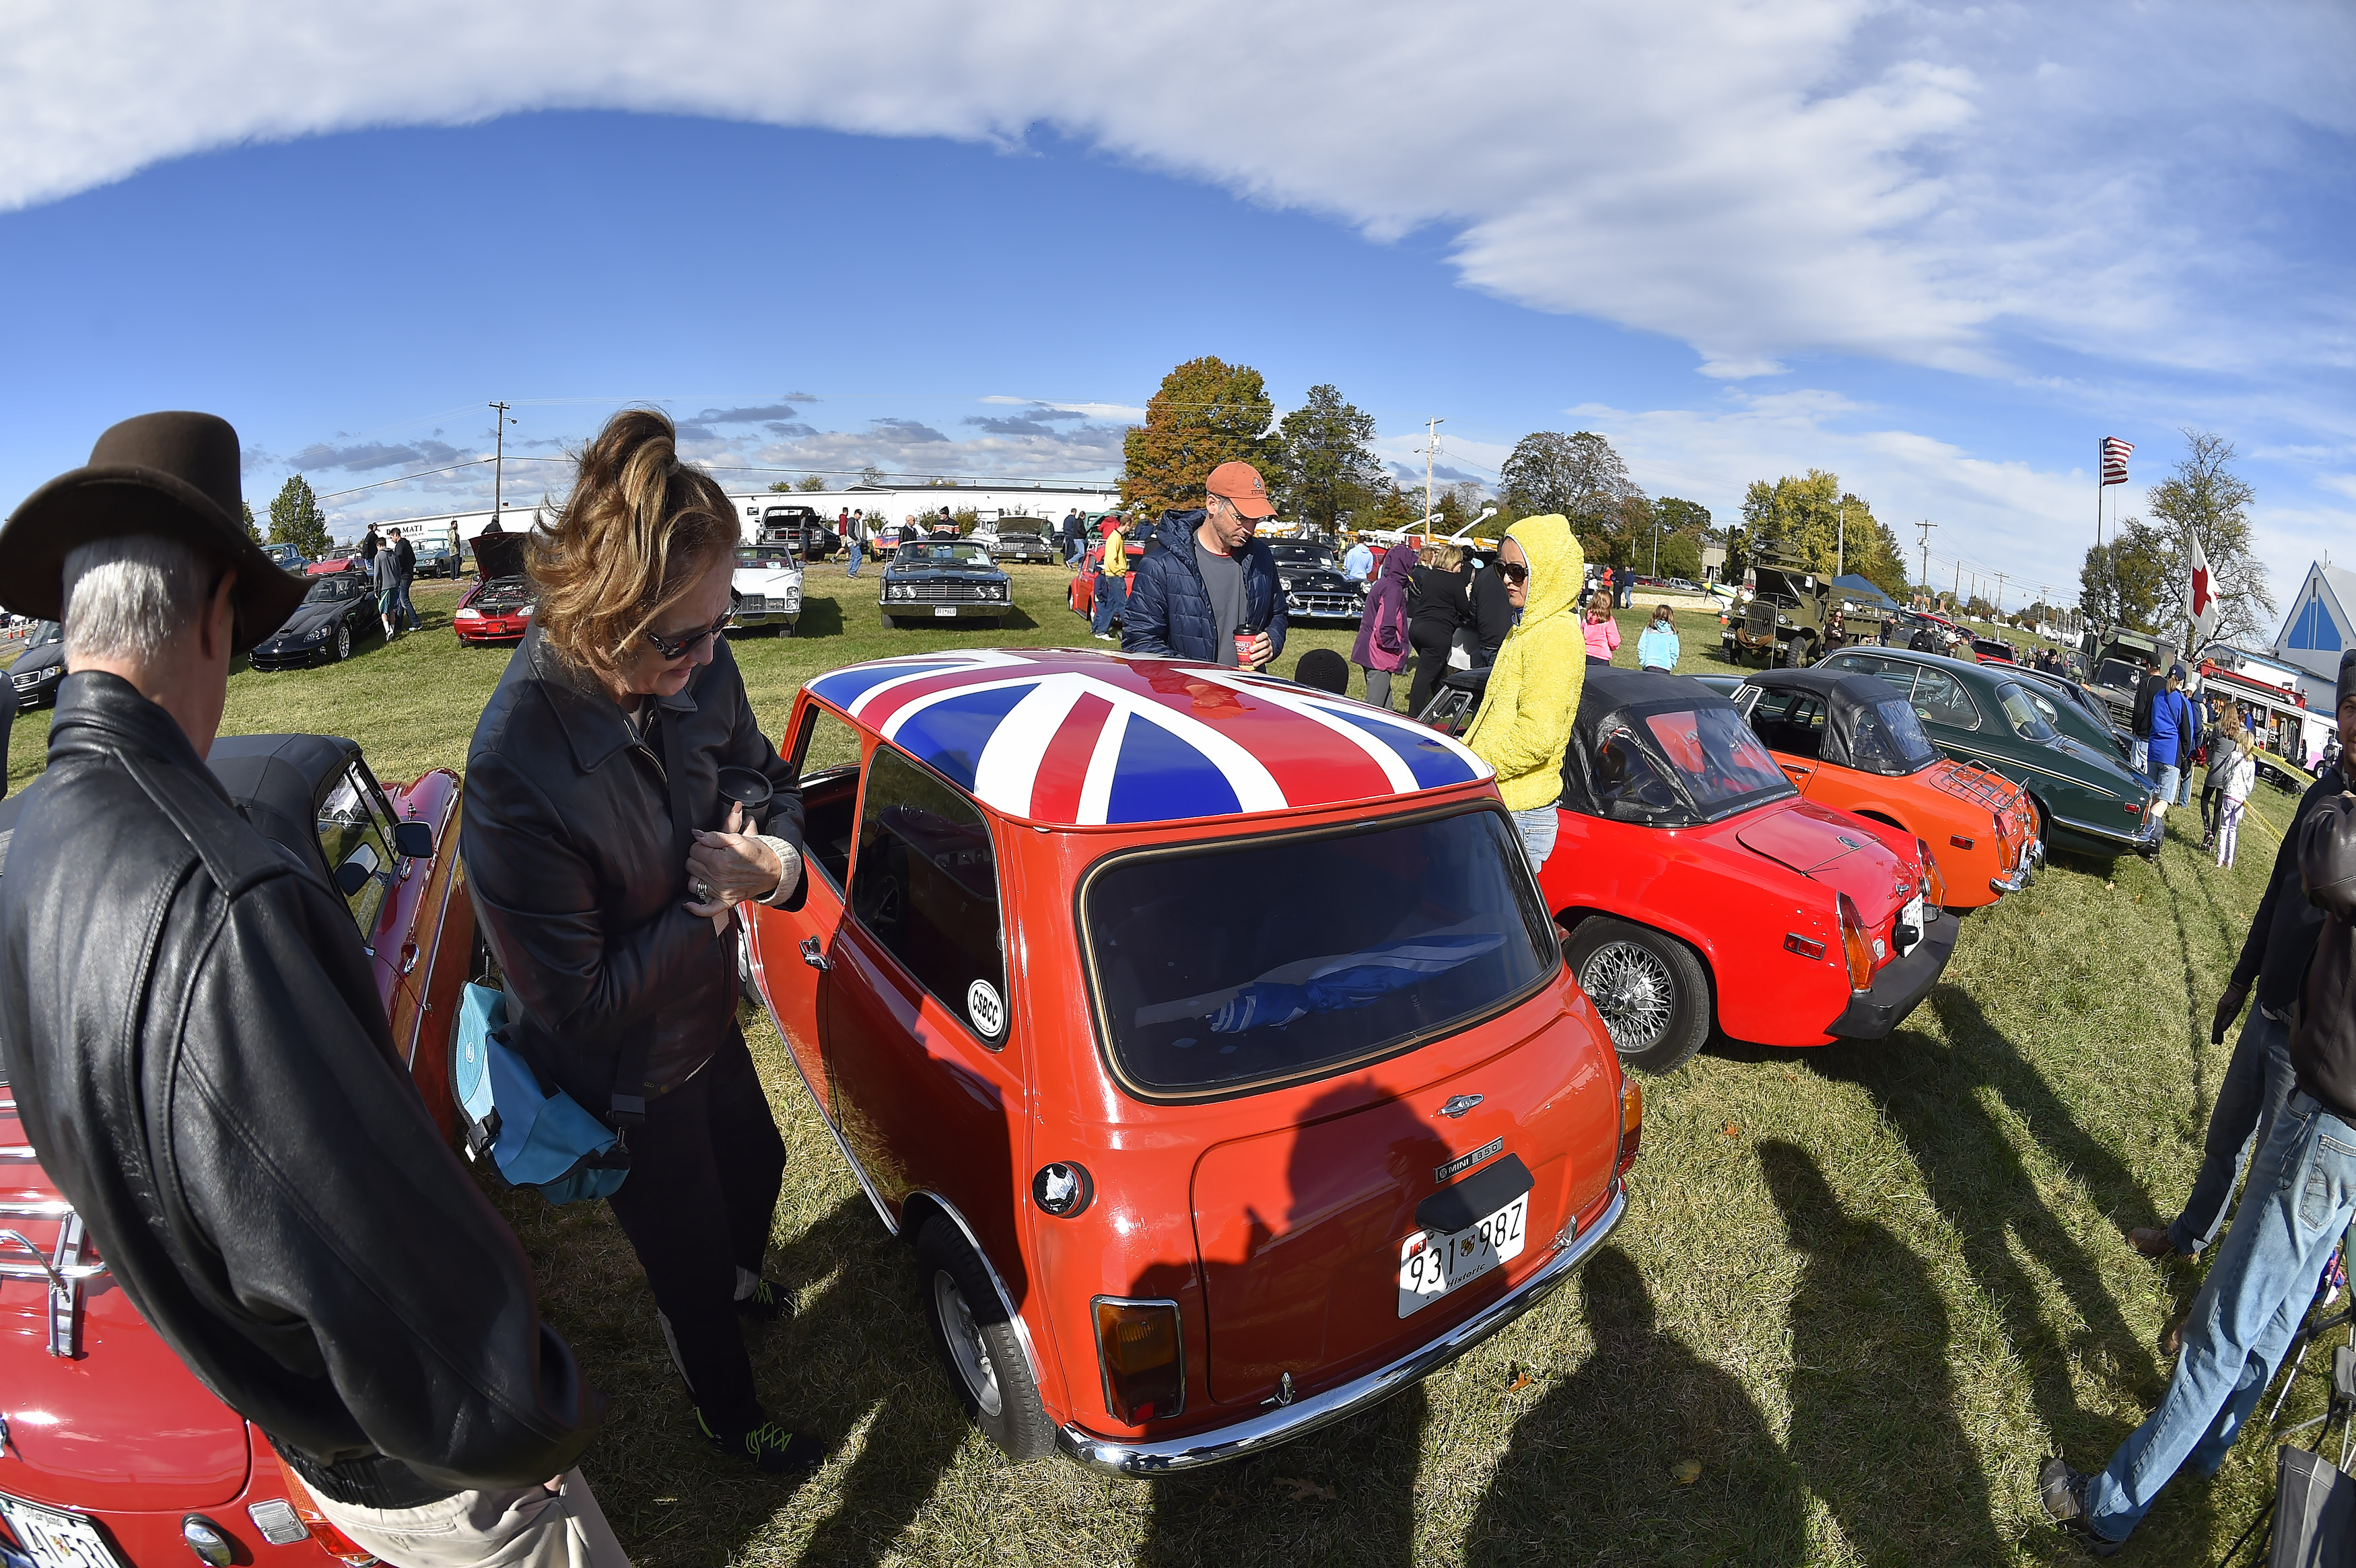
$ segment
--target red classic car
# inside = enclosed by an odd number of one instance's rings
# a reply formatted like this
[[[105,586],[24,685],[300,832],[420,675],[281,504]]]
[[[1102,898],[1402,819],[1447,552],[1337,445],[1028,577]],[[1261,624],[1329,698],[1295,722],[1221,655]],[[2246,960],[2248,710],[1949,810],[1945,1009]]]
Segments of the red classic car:
[[[453,618],[453,632],[462,643],[478,644],[518,641],[529,631],[535,596],[523,565],[524,536],[519,533],[481,534],[473,542],[479,581],[462,596]]]
[[[798,697],[782,745],[802,781],[809,873],[798,909],[748,907],[745,965],[841,1151],[888,1229],[915,1241],[922,1308],[954,1385],[985,1433],[1016,1460],[1055,1450],[1110,1472],[1173,1471],[1249,1454],[1368,1407],[1457,1357],[1558,1285],[1618,1222],[1641,1129],[1641,1100],[1575,986],[1487,769],[1457,744],[1398,716],[1252,673],[1087,651],[971,650],[861,664],[813,679]]]
[[[105,1261],[27,1145],[11,1092],[0,1085],[0,1518],[11,1539],[0,1544],[11,1568],[188,1568],[189,1553],[209,1568],[316,1568],[372,1561],[327,1522],[284,1472],[262,1434],[213,1397],[150,1328],[109,1275]],[[223,737],[207,761],[254,826],[338,888],[369,946],[394,1037],[423,1097],[446,1133],[453,1124],[446,1042],[475,941],[472,907],[457,888],[458,776],[437,769],[410,784],[380,789],[353,741],[305,734]],[[0,876],[16,819],[38,782],[0,805]]]
[[[1092,533],[1087,541],[1088,549],[1081,566],[1067,586],[1067,600],[1073,611],[1084,618],[1093,618],[1098,571],[1098,559],[1101,552],[1103,539],[1101,533]],[[1151,525],[1137,525],[1124,531],[1124,555],[1133,572],[1146,552],[1152,535]]]
[[[1558,840],[1539,879],[1550,910],[1569,933],[1565,948],[1576,979],[1605,1019],[1624,1064],[1658,1073],[1684,1064],[1716,1029],[1753,1044],[1802,1047],[1890,1035],[1934,985],[1954,947],[1958,922],[1940,912],[1949,895],[1926,846],[1903,830],[1803,800],[1727,698],[1688,677],[1589,666],[1564,770]],[[1451,673],[1421,718],[1449,733],[1462,732],[1477,707],[1485,671]]]

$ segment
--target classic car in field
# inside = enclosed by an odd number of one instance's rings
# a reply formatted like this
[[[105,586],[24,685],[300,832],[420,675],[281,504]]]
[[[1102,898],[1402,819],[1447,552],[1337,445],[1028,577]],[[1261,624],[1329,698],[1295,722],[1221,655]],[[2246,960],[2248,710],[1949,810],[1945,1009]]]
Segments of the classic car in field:
[[[2018,663],[2016,654],[2010,645],[1998,639],[1974,635],[1969,640],[1969,650],[1973,663],[2013,665]]]
[[[263,551],[281,570],[294,575],[303,575],[312,561],[301,554],[298,547],[291,543],[279,542],[263,545]]]
[[[1539,878],[1548,906],[1566,931],[1572,973],[1605,1019],[1623,1063],[1654,1073],[1683,1065],[1716,1029],[1730,1038],[1762,1045],[1803,1047],[1888,1037],[1937,982],[1959,934],[1940,870],[1923,845],[1905,831],[1803,799],[1725,696],[1689,677],[1590,666],[1564,769],[1558,842]],[[1477,707],[1486,671],[1452,672],[1422,717],[1450,733],[1461,733]]]
[[[2087,690],[2109,709],[2115,727],[2124,732],[2129,729],[2136,692],[2149,665],[2155,665],[2164,674],[2172,659],[2164,656],[2156,636],[2121,626],[2102,630],[2089,630],[2082,634],[2077,657],[2087,677]]]
[[[899,627],[919,623],[972,621],[997,627],[1012,608],[1012,578],[992,564],[987,547],[963,539],[936,539],[898,545],[885,562],[879,587],[879,608],[886,626]]]
[[[418,578],[445,578],[455,580],[460,574],[459,558],[445,539],[417,541],[413,543],[415,559],[414,576]]]
[[[1041,517],[1015,517],[982,522],[969,537],[973,542],[985,546],[994,560],[1033,564],[1053,564],[1061,559],[1053,524]]]
[[[2128,759],[2128,736],[2113,725],[2108,706],[2082,686],[2064,677],[2018,666],[2008,672],[2036,704],[2049,723],[2063,735],[2084,743],[2102,755],[2114,756],[2124,764]]]
[[[976,649],[862,664],[813,678],[798,696],[782,747],[801,778],[809,875],[799,908],[747,910],[746,967],[840,1150],[887,1228],[915,1242],[918,1299],[953,1385],[983,1431],[1017,1461],[1053,1451],[1103,1470],[1151,1475],[1246,1456],[1367,1408],[1458,1357],[1564,1280],[1620,1221],[1642,1113],[1595,1011],[1573,985],[1489,771],[1460,746],[1401,717],[1248,671],[1088,652]]]
[[[1091,619],[1094,613],[1096,587],[1098,571],[1098,553],[1103,545],[1101,533],[1092,533],[1087,539],[1087,552],[1067,588],[1067,600],[1074,612],[1084,619]],[[1155,524],[1138,524],[1123,530],[1124,554],[1132,573],[1147,551],[1155,533]]]
[[[765,507],[755,531],[754,544],[763,549],[785,547],[807,560],[823,560],[841,548],[841,538],[816,509],[806,505],[776,505]]]
[[[1838,651],[1823,661],[1826,671],[1877,676],[1907,698],[1933,743],[1955,761],[1982,763],[2025,785],[2036,817],[2036,836],[2050,850],[2066,848],[2096,854],[2157,853],[2164,827],[2151,784],[2129,770],[2115,751],[2100,750],[2059,732],[2015,670],[1897,648],[1864,647]]]
[[[11,1091],[0,1084],[0,1518],[13,1540],[0,1542],[7,1568],[171,1568],[232,1563],[243,1568],[334,1568],[372,1561],[318,1515],[311,1498],[289,1478],[263,1435],[214,1398],[146,1323],[109,1275],[106,1261],[27,1146]],[[396,1044],[428,1109],[446,1134],[455,1125],[446,1044],[475,943],[472,907],[458,887],[458,775],[438,769],[410,784],[380,788],[353,741],[309,734],[222,737],[207,762],[252,824],[342,894],[368,948]],[[41,788],[39,780],[0,805],[0,877],[18,816]]]
[[[1327,621],[1356,624],[1363,613],[1367,586],[1349,581],[1329,545],[1321,542],[1278,539],[1268,541],[1278,570],[1280,591],[1284,593],[1287,617],[1292,623]]]
[[[742,547],[736,552],[731,600],[734,628],[745,630],[767,629],[787,635],[792,635],[801,613],[805,576],[801,561],[787,548]]]
[[[375,596],[363,574],[353,571],[339,571],[314,578],[298,606],[282,625],[250,650],[249,663],[255,671],[273,672],[350,658],[356,646],[372,637],[381,640],[384,629]]]
[[[304,568],[301,574],[309,577],[318,577],[348,572],[365,575],[370,571],[369,563],[362,558],[359,545],[334,547],[323,557],[310,562]]]
[[[1926,844],[1942,874],[1946,907],[1958,911],[1980,907],[2030,884],[2042,848],[2034,838],[2025,790],[1983,765],[1941,757],[1908,701],[1871,677],[1820,669],[1767,672],[1751,677],[1731,699],[1787,777],[1807,800],[1888,824],[1907,837]]]
[[[462,595],[453,618],[453,632],[462,643],[483,644],[519,640],[529,631],[535,593],[523,568],[524,534],[504,532],[477,536],[474,546],[479,581]]]
[[[54,621],[35,621],[8,672],[16,709],[28,710],[37,707],[54,705],[59,682],[65,672],[61,624]]]

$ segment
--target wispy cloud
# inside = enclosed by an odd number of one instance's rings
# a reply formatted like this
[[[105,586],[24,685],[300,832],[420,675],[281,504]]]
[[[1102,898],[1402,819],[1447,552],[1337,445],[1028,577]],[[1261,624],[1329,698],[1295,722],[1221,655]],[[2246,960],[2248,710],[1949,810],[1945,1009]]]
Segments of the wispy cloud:
[[[287,465],[302,473],[341,469],[359,474],[408,465],[441,465],[456,462],[467,454],[448,443],[430,439],[403,443],[364,443],[340,447],[316,442],[283,461]]]

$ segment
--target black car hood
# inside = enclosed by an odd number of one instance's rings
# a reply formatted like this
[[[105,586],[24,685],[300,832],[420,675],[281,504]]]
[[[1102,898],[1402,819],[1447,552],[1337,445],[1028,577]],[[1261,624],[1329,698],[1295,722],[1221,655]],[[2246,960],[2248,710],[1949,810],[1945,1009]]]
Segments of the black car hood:
[[[351,610],[357,599],[329,602],[300,603],[266,643],[281,637],[306,635],[336,622]]]
[[[487,581],[504,578],[519,577],[523,572],[524,533],[503,532],[478,534],[473,542],[478,574]]]
[[[9,673],[13,676],[18,674],[29,674],[49,666],[61,664],[64,656],[62,641],[57,641],[42,645],[26,651],[11,664]]]

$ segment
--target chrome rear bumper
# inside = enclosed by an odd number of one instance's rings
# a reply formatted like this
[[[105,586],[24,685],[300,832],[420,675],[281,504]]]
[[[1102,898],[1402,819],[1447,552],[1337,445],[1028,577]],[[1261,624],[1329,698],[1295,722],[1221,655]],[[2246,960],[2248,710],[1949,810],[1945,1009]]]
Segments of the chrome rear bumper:
[[[1101,1437],[1073,1423],[1059,1431],[1058,1446],[1066,1456],[1092,1468],[1116,1474],[1150,1475],[1192,1469],[1236,1459],[1276,1445],[1365,1411],[1442,1369],[1523,1315],[1570,1275],[1615,1227],[1625,1211],[1625,1185],[1616,1182],[1611,1200],[1596,1221],[1569,1245],[1553,1254],[1530,1278],[1440,1336],[1384,1367],[1347,1383],[1231,1424],[1161,1442]]]

